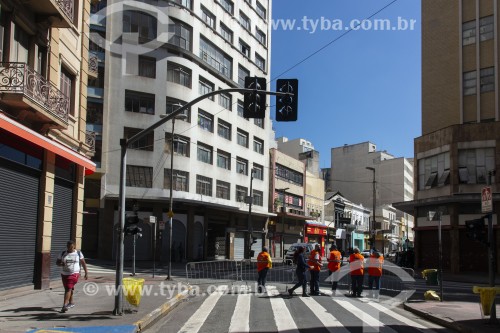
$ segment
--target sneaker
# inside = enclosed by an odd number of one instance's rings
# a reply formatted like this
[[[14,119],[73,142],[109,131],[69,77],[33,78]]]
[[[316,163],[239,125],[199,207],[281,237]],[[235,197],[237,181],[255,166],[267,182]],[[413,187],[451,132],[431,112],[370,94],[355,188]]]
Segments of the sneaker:
[[[293,296],[293,290],[291,289],[289,289],[288,292],[290,296]]]
[[[67,305],[66,305],[62,307],[60,312],[63,313],[65,313],[68,309]]]
[[[306,293],[304,293],[303,292],[302,297],[309,297],[311,296]]]
[[[69,309],[74,307],[76,305],[73,303],[68,303],[68,305],[66,307]]]

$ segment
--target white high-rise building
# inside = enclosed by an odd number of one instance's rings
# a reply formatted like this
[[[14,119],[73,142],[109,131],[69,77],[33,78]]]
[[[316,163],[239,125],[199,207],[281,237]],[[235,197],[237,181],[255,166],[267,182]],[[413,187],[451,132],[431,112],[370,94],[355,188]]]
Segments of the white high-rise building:
[[[244,87],[245,76],[270,77],[270,34],[271,0],[220,1],[127,1],[124,6],[122,1],[108,0],[106,10],[106,40],[114,42],[106,51],[102,135],[102,160],[100,172],[99,257],[112,257],[113,225],[118,219],[117,200],[119,191],[120,139],[128,138],[160,120],[160,116],[170,112],[204,94],[221,89]],[[173,256],[175,260],[189,259],[232,258],[241,256],[244,244],[243,231],[248,229],[249,205],[245,203],[251,187],[253,194],[251,224],[258,240],[253,249],[260,250],[262,235],[268,217],[269,159],[270,138],[274,137],[268,110],[264,119],[243,119],[243,95],[239,93],[225,93],[201,101],[185,112],[186,118],[168,122],[130,147],[127,152],[126,188],[127,210],[131,214],[133,200],[137,201],[140,217],[156,216],[161,228],[168,219],[170,189],[173,185]],[[151,259],[153,229],[146,222],[143,226],[143,238],[138,240],[138,259]],[[157,234],[157,256],[164,262],[169,250],[168,236]],[[169,167],[173,157],[173,170]],[[174,150],[171,156],[172,138]]]

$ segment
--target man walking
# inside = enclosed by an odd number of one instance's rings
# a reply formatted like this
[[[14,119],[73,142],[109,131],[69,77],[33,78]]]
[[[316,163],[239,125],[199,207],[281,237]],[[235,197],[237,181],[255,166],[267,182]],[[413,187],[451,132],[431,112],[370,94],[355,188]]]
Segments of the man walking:
[[[321,270],[322,262],[321,263],[322,257],[321,259],[320,252],[321,248],[319,244],[316,244],[314,250],[310,254],[308,264],[310,267],[310,276],[311,274],[310,283],[310,295],[319,295],[319,274]]]
[[[268,248],[263,246],[262,250],[257,257],[257,263],[258,279],[257,284],[258,282],[258,292],[260,293],[264,291],[265,291],[266,278],[267,276],[268,271],[272,266],[272,261],[270,256],[268,252]]]
[[[364,257],[360,253],[359,248],[355,247],[352,253],[349,258],[350,268],[351,281],[352,297],[361,297],[363,287],[364,273]]]
[[[294,296],[293,295],[294,290],[301,286],[302,286],[302,297],[309,297],[306,291],[307,287],[306,271],[309,267],[304,257],[305,248],[301,246],[296,251],[294,255],[294,262],[296,265],[296,273],[298,281],[293,287],[288,290],[290,296]]]
[[[65,312],[69,309],[75,306],[73,299],[74,287],[78,281],[80,274],[80,265],[82,266],[85,272],[84,280],[88,280],[88,272],[85,260],[83,255],[80,250],[76,250],[75,242],[71,240],[67,242],[67,249],[61,252],[56,262],[57,265],[62,267],[61,273],[62,281],[65,290],[63,306],[61,312]]]
[[[381,254],[374,248],[372,251],[368,260],[368,275],[369,273],[368,282],[368,288],[370,289],[371,297],[378,299],[379,295],[380,285],[380,281],[382,273],[382,267],[384,262],[384,258],[382,254]],[[373,285],[375,290],[373,293]]]
[[[335,244],[333,244],[330,249],[330,255],[329,253],[328,263],[329,275],[331,276],[332,280],[332,296],[336,295],[337,286],[338,284],[338,280],[341,264],[342,257]]]

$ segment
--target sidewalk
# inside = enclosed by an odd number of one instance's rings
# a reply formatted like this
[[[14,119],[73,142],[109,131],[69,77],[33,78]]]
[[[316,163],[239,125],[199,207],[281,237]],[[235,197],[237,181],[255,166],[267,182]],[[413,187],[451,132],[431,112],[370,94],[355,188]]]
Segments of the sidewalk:
[[[64,290],[62,285],[50,290],[31,290],[29,294],[4,296],[0,300],[0,332],[24,332],[39,329],[51,329],[60,328],[67,332],[68,330],[82,332],[139,332],[167,313],[176,305],[188,296],[187,286],[184,279],[173,276],[173,281],[166,281],[164,275],[154,277],[150,274],[137,274],[135,278],[145,278],[142,300],[138,308],[130,305],[124,296],[124,314],[120,316],[113,315],[114,303],[115,298],[113,293],[115,283],[113,275],[95,276],[86,281],[82,277],[75,288],[74,301],[76,305],[65,313],[60,312],[62,306]],[[75,330],[80,327],[87,328]]]

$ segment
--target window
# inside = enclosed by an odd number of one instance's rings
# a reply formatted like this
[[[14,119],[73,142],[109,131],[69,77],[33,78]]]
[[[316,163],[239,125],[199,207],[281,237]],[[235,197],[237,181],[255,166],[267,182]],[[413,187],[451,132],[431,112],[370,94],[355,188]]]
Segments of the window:
[[[254,178],[261,180],[265,179],[264,178],[263,170],[264,170],[263,166],[261,166],[257,164],[254,163],[253,170],[254,174]]]
[[[248,58],[250,58],[250,52],[251,54],[250,46],[244,42],[240,39],[239,42],[239,48],[240,52]]]
[[[238,83],[240,88],[245,88],[245,78],[248,76],[250,76],[250,72],[245,68],[243,66],[239,65],[238,68]]]
[[[470,184],[486,184],[488,175],[488,171],[495,169],[495,148],[480,148],[476,149],[460,149],[458,158],[460,182]]]
[[[260,139],[256,137],[254,137],[253,146],[253,150],[258,153],[260,154],[264,154],[264,144],[263,140]]]
[[[190,139],[187,137],[182,136],[175,134],[174,137],[174,154],[186,157],[190,157]],[[168,150],[169,151],[170,151],[172,134],[170,133],[165,133],[165,143]]]
[[[236,185],[236,201],[239,202],[245,202],[245,198],[247,195],[248,190],[247,187]]]
[[[217,153],[217,166],[224,169],[229,170],[230,170],[230,167],[231,157],[230,153],[225,152],[221,150],[218,150]]]
[[[491,15],[486,17],[480,18],[479,23],[479,25],[480,41],[484,41],[488,40],[493,39],[494,33],[494,22],[493,15]]]
[[[219,0],[219,4],[228,12],[232,15],[234,15],[234,3],[232,1],[228,0]]]
[[[440,154],[421,159],[418,160],[418,186],[419,190],[422,190],[438,186],[442,186],[447,185],[447,181],[445,173],[448,172],[449,176],[450,164],[450,152],[445,152]]]
[[[248,161],[242,158],[238,157],[237,156],[236,163],[236,171],[240,174],[248,175]]]
[[[431,188],[436,186],[437,184],[437,172],[432,172],[426,182],[425,187],[431,187]]]
[[[230,183],[218,180],[217,179],[216,188],[216,197],[229,200],[230,198]]]
[[[264,119],[258,118],[254,118],[254,124],[259,127],[262,128],[264,128]]]
[[[176,191],[190,192],[189,191],[189,173],[185,171],[177,170],[174,169],[173,174],[172,181],[173,179],[173,185],[172,189]],[[164,188],[166,189],[170,189],[171,170],[169,169],[165,169],[164,172]]]
[[[202,5],[201,6],[202,16],[202,20],[210,27],[213,29],[215,29],[215,24],[216,18],[214,14],[213,14],[207,9]]]
[[[231,124],[220,119],[218,119],[218,129],[217,131],[219,136],[224,138],[228,140],[231,140]]]
[[[169,61],[167,67],[167,81],[177,83],[189,88],[191,88],[192,82],[192,71],[185,67],[175,63]]]
[[[127,90],[125,92],[125,111],[130,112],[151,114],[155,114],[155,95],[146,93],[139,92]]]
[[[169,25],[169,31],[170,37],[168,41],[169,43],[177,46],[181,48],[186,50],[191,51],[191,44],[192,28],[188,25],[180,21],[177,21],[171,18],[170,19],[171,23]]]
[[[248,133],[240,129],[237,129],[237,142],[238,144],[247,148],[248,148]]]
[[[192,10],[192,1],[190,0],[174,0],[172,1],[187,8]]]
[[[212,164],[212,158],[213,148],[207,145],[198,142],[197,153],[197,160],[208,164]]]
[[[198,126],[201,128],[205,130],[213,133],[213,116],[210,114],[200,109],[199,108],[198,115]]]
[[[464,96],[477,94],[476,93],[476,71],[469,71],[471,72],[467,72],[463,73],[463,94]]]
[[[262,19],[266,20],[267,17],[266,10],[262,4],[257,1],[256,4],[256,9],[257,13]]]
[[[228,78],[231,79],[232,73],[232,59],[219,49],[203,37],[200,37],[200,58],[219,73]]]
[[[196,192],[198,194],[209,196],[212,196],[212,178],[204,177],[206,176],[197,175]]]
[[[73,90],[74,76],[70,73],[64,68],[61,68],[60,85],[60,89],[64,96],[66,96],[68,100],[67,102],[66,109],[70,115],[74,115],[74,100],[73,95],[74,97]]]
[[[146,43],[157,38],[157,19],[151,15],[141,12],[130,10],[124,10],[123,13],[123,33],[138,33],[139,37],[139,43]]]
[[[450,184],[449,183],[450,174],[450,170],[448,169],[446,170],[444,170],[444,171],[440,177],[438,181],[437,187],[438,185],[438,187],[442,186]]]
[[[229,94],[224,93],[219,95],[219,105],[225,108],[226,109],[231,110],[232,108],[232,96]]]
[[[277,178],[283,179],[295,184],[302,186],[303,186],[303,174],[294,170],[290,169],[279,164],[276,164],[275,170],[275,174]]]
[[[256,28],[256,37],[259,42],[264,45],[266,45],[266,34],[262,31],[260,29]]]
[[[223,38],[228,42],[232,44],[233,40],[233,32],[226,26],[222,23],[220,23],[220,32]]]
[[[241,10],[240,13],[240,25],[247,30],[250,31],[251,29],[250,24],[251,26],[250,20]]]
[[[475,43],[476,27],[476,21],[467,21],[469,22],[464,22],[462,25],[462,36],[463,40],[462,42],[464,46],[468,45],[473,44]]]
[[[209,93],[214,91],[214,84],[204,78],[200,76],[199,81],[199,94],[202,95]],[[214,100],[214,96],[210,96],[209,99]]]
[[[263,71],[265,71],[266,64],[265,63],[265,59],[256,53],[255,54],[255,62],[257,66],[258,67]]]
[[[244,117],[244,102],[240,100],[238,100],[237,103],[237,112],[238,116],[243,117]]]
[[[480,92],[482,93],[487,92],[494,91],[495,85],[494,71],[494,67],[488,67],[490,68],[485,68],[480,70]]]
[[[136,166],[132,165],[127,165],[126,172],[126,186],[135,187],[139,187],[152,188],[152,183],[153,167]]]
[[[156,77],[156,60],[155,58],[139,55],[139,76],[154,78]]]
[[[263,191],[253,190],[253,204],[257,206],[263,206]]]
[[[151,132],[139,140],[138,140],[129,145],[129,148],[138,150],[153,151],[154,149],[154,134],[155,133]],[[137,128],[133,128],[125,127],[124,130],[124,138],[128,139],[135,135],[143,130],[144,129]]]
[[[166,99],[166,114],[169,114],[175,111],[186,104],[184,101],[168,97]],[[186,116],[185,119],[179,119],[182,121],[190,122],[190,108],[189,108],[185,110],[180,114],[184,114]]]

